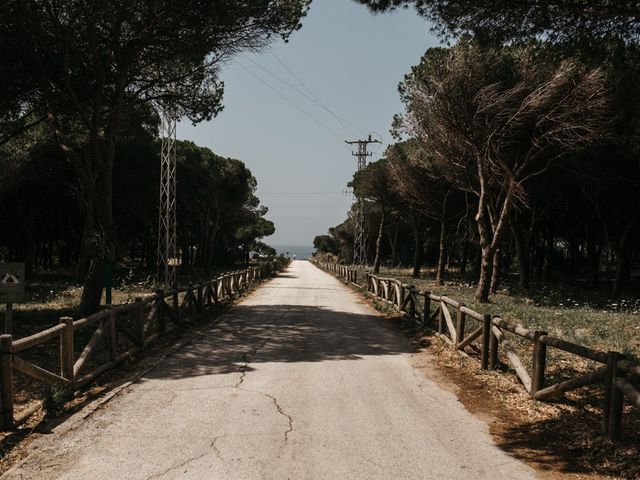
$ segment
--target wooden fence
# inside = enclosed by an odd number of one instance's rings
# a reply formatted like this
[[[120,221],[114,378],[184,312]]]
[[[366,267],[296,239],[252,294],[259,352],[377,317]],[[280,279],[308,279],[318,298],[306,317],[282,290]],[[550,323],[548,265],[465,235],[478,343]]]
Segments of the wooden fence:
[[[18,414],[14,415],[14,372],[18,372],[38,381],[61,387],[70,393],[76,392],[102,374],[146,347],[169,330],[179,328],[185,321],[202,319],[207,307],[227,301],[247,288],[250,284],[271,276],[285,265],[280,262],[268,262],[261,265],[227,273],[205,282],[168,291],[158,290],[152,295],[136,298],[134,302],[110,307],[88,317],[75,320],[70,317],[62,317],[57,325],[24,338],[15,339],[10,335],[0,335],[0,386],[1,424],[4,429],[14,428],[42,406],[38,401]],[[53,366],[44,367],[26,360],[23,353],[47,342],[59,340],[59,371]],[[79,331],[94,329],[87,343],[80,349],[77,344]],[[94,369],[87,372],[89,365]]]
[[[356,269],[347,266],[334,263],[325,263],[327,264],[322,264],[324,269],[327,271],[343,278],[354,285],[359,286],[358,282],[357,271]]]
[[[498,366],[501,354],[508,361],[531,398],[542,401],[588,385],[601,385],[604,389],[602,432],[614,440],[620,438],[622,429],[624,401],[640,409],[640,392],[637,387],[640,376],[640,364],[626,359],[623,354],[614,351],[606,352],[566,341],[542,331],[533,331],[495,315],[481,314],[448,297],[417,289],[396,279],[366,273],[363,285],[357,283],[356,269],[335,264],[315,263],[321,268],[365,289],[377,299],[388,304],[401,313],[415,326],[424,330],[433,329],[455,349],[479,357],[482,369],[493,369]],[[546,374],[549,347],[590,361],[597,366],[588,373],[548,385]],[[513,336],[530,344],[532,348],[532,358],[528,369],[510,341]]]

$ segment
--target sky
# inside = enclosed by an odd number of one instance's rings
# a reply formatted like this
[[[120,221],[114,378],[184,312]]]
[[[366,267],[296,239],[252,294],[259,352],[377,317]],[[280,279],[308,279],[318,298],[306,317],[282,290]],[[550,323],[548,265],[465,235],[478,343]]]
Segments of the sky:
[[[439,41],[429,30],[429,24],[412,10],[405,10],[391,14],[373,15],[363,6],[348,0],[315,0],[301,30],[293,34],[288,43],[278,41],[259,53],[242,53],[224,66],[221,77],[225,84],[224,109],[214,120],[194,126],[187,122],[178,124],[177,137],[209,148],[220,155],[243,160],[258,181],[257,195],[270,210],[266,217],[275,223],[276,233],[264,240],[271,245],[312,245],[313,238],[345,220],[353,199],[347,188],[356,167],[356,158],[351,155],[352,148],[343,141],[362,139],[372,132],[377,139],[378,134],[384,143],[371,145],[372,161],[378,160],[391,140],[389,130],[393,115],[403,111],[396,86],[428,48],[439,45]]]

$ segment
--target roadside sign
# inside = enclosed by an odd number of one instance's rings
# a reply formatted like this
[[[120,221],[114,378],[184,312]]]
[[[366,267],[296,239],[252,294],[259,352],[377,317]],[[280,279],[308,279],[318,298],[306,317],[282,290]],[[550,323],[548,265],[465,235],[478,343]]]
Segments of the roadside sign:
[[[0,263],[0,303],[20,303],[25,301],[25,267],[24,263]]]

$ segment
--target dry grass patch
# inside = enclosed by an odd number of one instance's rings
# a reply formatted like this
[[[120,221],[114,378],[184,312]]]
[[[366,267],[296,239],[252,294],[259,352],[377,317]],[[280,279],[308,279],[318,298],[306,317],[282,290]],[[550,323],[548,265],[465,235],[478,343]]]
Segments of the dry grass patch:
[[[529,296],[523,295],[509,285],[492,296],[490,304],[479,304],[474,300],[475,285],[462,281],[451,280],[440,286],[432,282],[433,275],[430,271],[418,279],[413,279],[408,269],[383,269],[380,275],[397,279],[414,286],[422,291],[427,290],[435,294],[448,296],[481,313],[490,313],[520,324],[529,329],[546,331],[550,334],[574,343],[588,346],[604,351],[618,351],[636,359],[640,359],[640,298],[630,296],[626,298],[611,300],[603,293],[584,290],[569,285],[543,286]],[[359,279],[364,279],[364,271],[359,271]]]

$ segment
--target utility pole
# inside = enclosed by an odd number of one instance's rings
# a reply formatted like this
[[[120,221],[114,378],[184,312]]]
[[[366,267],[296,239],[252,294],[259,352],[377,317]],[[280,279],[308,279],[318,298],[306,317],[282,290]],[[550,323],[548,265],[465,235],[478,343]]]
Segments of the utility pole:
[[[364,199],[360,197],[356,197],[356,207],[354,237],[354,264],[360,266],[365,265],[367,260],[366,252],[365,211],[365,203]],[[357,157],[357,171],[360,172],[367,166],[367,158],[373,155],[367,152],[368,145],[374,143],[382,143],[381,141],[372,139],[370,134],[367,140],[346,141],[346,143],[351,145],[358,144],[358,152],[352,152],[352,156]]]
[[[159,211],[158,244],[157,254],[158,260],[157,283],[168,289],[176,285],[177,250],[176,245],[176,230],[177,226],[176,213],[176,138],[177,120],[173,110],[163,107],[161,125],[161,165]]]

